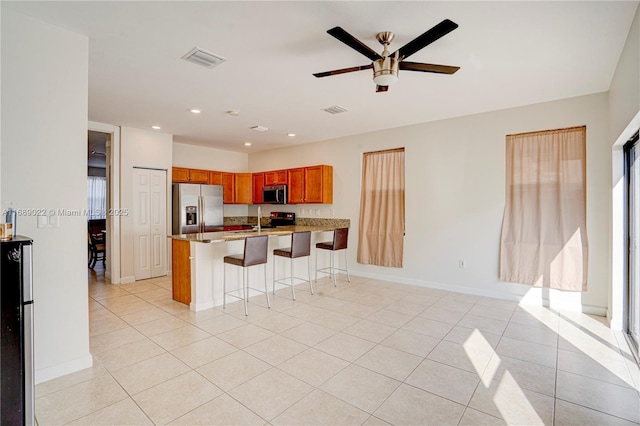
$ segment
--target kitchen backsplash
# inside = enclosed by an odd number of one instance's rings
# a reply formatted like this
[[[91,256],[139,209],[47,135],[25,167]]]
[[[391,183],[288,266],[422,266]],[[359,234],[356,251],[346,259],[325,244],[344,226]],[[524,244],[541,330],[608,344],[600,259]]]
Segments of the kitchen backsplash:
[[[320,218],[305,218],[296,218],[296,224],[303,226],[326,226],[326,225],[338,227],[350,227],[350,219]],[[234,216],[232,217],[224,217],[224,226],[230,226],[248,224],[257,224],[257,216]],[[270,218],[264,218],[263,216],[261,224],[267,226],[270,222]]]

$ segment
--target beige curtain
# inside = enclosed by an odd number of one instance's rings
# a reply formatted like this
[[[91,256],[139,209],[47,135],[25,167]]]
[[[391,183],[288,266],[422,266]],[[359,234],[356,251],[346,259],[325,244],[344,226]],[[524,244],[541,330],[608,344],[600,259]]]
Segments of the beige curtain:
[[[506,203],[502,227],[500,261],[500,280],[550,288],[575,291],[587,291],[587,270],[588,248],[586,228],[586,128],[582,126],[566,129],[511,135],[506,137]]]
[[[358,249],[357,259],[358,263],[395,267],[402,267],[403,257],[403,241],[405,225],[405,189],[404,148],[390,150],[364,153],[360,213]]]

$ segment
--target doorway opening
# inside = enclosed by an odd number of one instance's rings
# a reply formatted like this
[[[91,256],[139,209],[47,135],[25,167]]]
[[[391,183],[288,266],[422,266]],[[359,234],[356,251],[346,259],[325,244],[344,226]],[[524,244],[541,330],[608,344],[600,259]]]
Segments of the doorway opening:
[[[625,310],[624,321],[624,330],[635,358],[639,362],[640,344],[640,152],[639,133],[637,130],[624,146],[625,170],[625,178],[626,230],[628,250],[627,267],[627,274],[624,306]]]
[[[88,236],[88,266],[90,275],[100,276],[104,278],[107,268],[107,210],[108,187],[107,182],[107,147],[111,134],[89,130],[87,146],[87,209],[86,213]]]

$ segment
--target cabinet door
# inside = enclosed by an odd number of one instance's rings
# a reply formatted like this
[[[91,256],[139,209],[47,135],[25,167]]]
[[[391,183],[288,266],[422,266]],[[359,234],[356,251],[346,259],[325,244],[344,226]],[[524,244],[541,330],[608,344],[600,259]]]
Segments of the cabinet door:
[[[265,177],[264,180],[264,185],[267,186],[272,185],[287,184],[287,170],[279,170],[273,171],[264,172]]]
[[[288,169],[288,191],[289,189],[288,202],[290,204],[298,204],[304,202],[304,168],[299,168],[295,169]]]
[[[223,185],[222,178],[222,172],[212,171],[209,172],[209,177],[208,184],[213,185]]]
[[[184,183],[188,183],[189,181],[189,169],[186,168],[172,167],[172,182]]]
[[[254,173],[252,176],[252,194],[253,194],[252,198],[253,204],[263,204],[263,196],[262,192],[265,181],[265,173]]]
[[[209,172],[206,170],[190,169],[189,172],[189,182],[194,183],[207,184],[209,180]]]
[[[223,204],[231,204],[235,203],[235,178],[233,173],[222,173],[223,197]]]
[[[304,197],[305,203],[332,203],[332,167],[330,166],[320,165],[322,166],[313,166],[305,168],[304,187]]]
[[[235,204],[251,204],[252,200],[252,173],[235,173]]]

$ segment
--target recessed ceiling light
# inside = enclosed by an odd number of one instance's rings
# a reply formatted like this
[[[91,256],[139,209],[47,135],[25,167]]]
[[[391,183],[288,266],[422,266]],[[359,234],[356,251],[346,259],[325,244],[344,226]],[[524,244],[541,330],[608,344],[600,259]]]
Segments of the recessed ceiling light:
[[[253,144],[250,142],[246,142],[245,141],[244,146],[250,146]]]
[[[295,137],[297,135],[294,133],[288,133],[287,136],[291,137]]]
[[[201,110],[199,109],[190,109],[189,111],[195,114],[200,114],[201,112]]]
[[[155,125],[151,127],[153,128],[151,129],[160,130],[161,128],[162,127]]]

